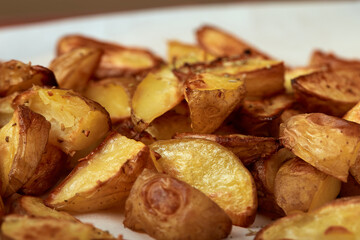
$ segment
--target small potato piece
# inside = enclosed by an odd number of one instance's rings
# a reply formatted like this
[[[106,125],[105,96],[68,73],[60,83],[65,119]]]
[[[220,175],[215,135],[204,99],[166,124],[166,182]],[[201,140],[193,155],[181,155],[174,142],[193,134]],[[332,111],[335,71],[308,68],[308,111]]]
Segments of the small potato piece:
[[[41,161],[42,155],[45,150],[49,135],[50,123],[42,116],[32,111],[28,108],[24,106],[18,106],[14,113],[12,120],[0,130],[0,167],[2,187],[1,192],[2,196],[6,197],[17,191],[32,178]]]
[[[67,35],[59,40],[57,46],[57,54],[61,55],[77,48],[86,47],[101,49],[103,53],[100,63],[95,73],[96,78],[100,78],[126,76],[138,74],[144,71],[147,71],[162,64],[162,60],[149,51],[141,48],[131,48],[112,43],[104,42],[83,36],[79,35]]]
[[[326,65],[331,67],[331,69],[338,70],[342,70],[346,69],[355,70],[355,69],[360,70],[360,60],[356,59],[347,59],[341,58],[338,56],[332,53],[326,53],[319,50],[317,50],[313,52],[311,57],[310,64],[312,66]]]
[[[191,125],[194,133],[211,133],[217,129],[222,123],[233,111],[233,110],[238,108],[245,96],[245,90],[244,81],[230,76],[219,76],[209,73],[203,73],[199,74],[195,74],[188,79],[185,90],[185,98],[188,103],[190,111]]]
[[[208,52],[217,56],[233,56],[240,55],[244,53],[248,53],[252,56],[259,56],[269,60],[270,57],[263,53],[258,50],[244,41],[240,39],[233,36],[232,35],[212,26],[205,25],[198,29],[196,33],[197,40],[200,46]]]
[[[57,86],[57,82],[54,75],[52,71],[44,67],[36,65],[37,66],[31,66],[31,64],[26,64],[15,60],[11,60],[11,61],[0,63],[0,97],[7,96],[16,92],[23,91],[30,88],[34,85],[45,86]]]
[[[84,48],[78,48],[59,56],[52,61],[49,67],[54,73],[58,82],[59,87],[67,89],[73,89],[73,90],[81,93],[86,87],[88,82],[96,69],[98,65],[101,58],[102,52],[101,50],[94,48],[82,47]]]
[[[312,67],[301,67],[290,69],[286,69],[285,74],[285,80],[284,84],[285,84],[286,93],[293,93],[292,84],[292,80],[298,77],[310,74],[314,72],[323,71],[327,68],[325,67],[314,66]]]
[[[350,198],[343,198],[335,200],[312,212],[308,213],[300,213],[282,218],[268,225],[264,228],[256,235],[255,240],[293,239],[317,239],[321,240],[340,239],[346,239],[351,240],[360,238],[360,222],[357,220],[360,213],[360,197],[352,197]]]
[[[81,160],[77,166],[72,171],[50,194],[45,200],[45,204],[50,207],[60,210],[79,212],[88,212],[112,207],[124,203],[137,177],[148,163],[150,161],[149,148],[142,143],[125,137],[113,131],[104,141],[101,145],[85,158]]]
[[[49,89],[37,87],[36,86],[16,97],[13,103],[14,106],[25,104],[33,111],[42,115],[51,123],[51,127],[49,140],[51,144],[58,147],[67,154],[73,155],[76,151],[84,149],[91,145],[99,139],[106,135],[111,127],[111,123],[109,115],[103,107],[97,103],[89,99],[85,98],[71,90],[55,89]]]
[[[169,41],[168,44],[168,62],[172,64],[173,64],[174,68],[176,68],[180,67],[186,63],[191,64],[201,62],[206,62],[214,60],[215,58],[214,56],[208,53],[201,48],[195,45],[186,44],[178,41]]]
[[[86,89],[83,94],[84,96],[101,104],[109,113],[111,119],[113,123],[122,120],[126,118],[130,118],[131,114],[130,97],[125,88],[118,81],[111,79],[105,79],[101,81],[94,81],[90,82],[90,83]]]
[[[5,218],[1,226],[1,235],[3,240],[31,240],[29,239],[46,240],[50,239],[57,240],[71,239],[74,240],[86,240],[93,239],[106,240],[115,239],[112,235],[104,231],[97,229],[92,225],[79,222],[75,222],[71,220],[59,219],[48,217],[37,217],[23,216],[15,214],[5,216]]]
[[[154,143],[149,147],[162,157],[156,162],[162,167],[159,170],[187,183],[203,192],[221,207],[230,217],[234,225],[246,227],[252,224],[255,217],[257,206],[257,199],[255,186],[253,178],[249,172],[232,152],[219,144],[211,141],[200,139],[175,139],[171,140],[162,140]]]
[[[324,71],[320,72],[317,72],[296,78],[292,81],[292,85],[296,99],[301,103],[302,103],[308,112],[321,112],[330,115],[341,117],[349,110],[360,101],[360,72],[341,72]]]
[[[358,157],[360,148],[360,125],[355,123],[320,113],[312,113],[310,114],[300,114],[292,117],[280,126],[280,139],[282,144],[293,152],[297,156],[310,164],[319,170],[340,180],[346,182],[350,166],[352,166]]]
[[[339,180],[331,176],[321,172],[307,163],[298,158],[294,158],[282,164],[276,175],[274,183],[274,194],[276,202],[284,211],[288,215],[294,212],[300,211],[305,212],[310,211],[336,198],[340,191],[341,183]]]
[[[231,220],[224,211],[214,202],[204,194],[186,183],[164,174],[159,174],[145,169],[135,182],[125,206],[125,215],[124,226],[136,231],[144,231],[156,239],[161,240],[178,240],[187,239],[202,240],[200,239],[209,240],[222,239],[227,237],[231,230],[232,226]]]
[[[204,139],[216,142],[225,147],[234,153],[241,161],[245,166],[249,165],[260,159],[267,158],[277,151],[279,144],[275,138],[267,138],[237,134],[224,135],[202,134],[185,133],[175,134],[174,138],[179,139],[185,138],[198,139]]]
[[[183,83],[174,75],[169,67],[164,67],[154,72],[150,72],[137,87],[137,88],[132,99],[132,116],[131,116],[136,128],[139,132],[143,131],[152,121],[174,107],[182,101],[184,97],[183,92]]]

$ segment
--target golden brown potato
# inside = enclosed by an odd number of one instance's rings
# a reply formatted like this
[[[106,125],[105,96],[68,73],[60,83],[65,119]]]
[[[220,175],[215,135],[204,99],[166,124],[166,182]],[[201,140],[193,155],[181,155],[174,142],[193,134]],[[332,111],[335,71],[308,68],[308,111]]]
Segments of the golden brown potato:
[[[280,121],[281,121],[281,115],[283,111],[291,107],[294,102],[293,96],[289,95],[281,94],[273,97],[260,100],[245,100],[241,109],[237,113],[236,126],[243,131],[242,132],[250,135],[261,136],[271,136],[278,137]]]
[[[57,54],[61,55],[79,47],[88,47],[100,49],[104,52],[99,65],[94,75],[98,78],[125,76],[136,74],[149,70],[162,64],[162,60],[149,51],[141,48],[131,48],[112,43],[104,42],[83,36],[79,35],[68,35],[63,37],[58,41],[57,48]]]
[[[15,200],[15,201],[11,203],[10,210],[11,213],[36,217],[48,217],[72,221],[79,222],[79,220],[68,213],[67,212],[59,211],[55,210],[44,205],[43,200],[40,198],[28,196],[20,196],[20,197]]]
[[[32,178],[41,161],[49,136],[50,124],[44,117],[32,111],[28,108],[24,106],[18,106],[14,113],[12,120],[0,130],[0,169],[2,186],[1,193],[2,196],[6,197],[17,191]]]
[[[207,62],[211,61],[215,59],[215,56],[214,56],[209,53],[208,53],[198,46],[194,45],[187,44],[177,41],[169,41],[167,45],[168,47],[168,62],[170,63],[176,68],[183,66],[186,63],[191,64],[199,62]]]
[[[320,112],[331,115],[341,117],[357,103],[360,101],[360,74],[355,72],[343,72],[324,71],[320,72],[317,72],[296,78],[292,81],[292,85],[296,99],[303,105],[308,112]]]
[[[280,139],[282,144],[293,152],[297,156],[310,164],[319,170],[325,173],[335,177],[346,183],[349,169],[355,162],[358,157],[360,148],[360,125],[355,123],[320,113],[312,113],[310,114],[300,114],[292,117],[280,126]]]
[[[12,103],[15,98],[19,93],[17,92],[13,93],[12,94],[5,97],[0,98],[0,128],[7,124],[11,119],[13,115],[14,111],[14,110],[12,107]]]
[[[231,220],[224,211],[214,202],[203,193],[184,182],[165,174],[156,173],[145,169],[135,182],[125,206],[125,215],[124,226],[136,231],[144,231],[151,236],[159,240],[178,240],[187,239],[202,240],[200,239],[209,240],[222,239],[227,237],[231,230],[232,226]]]
[[[11,60],[11,61],[0,63],[0,97],[7,96],[15,92],[23,91],[30,88],[34,85],[45,86],[57,86],[57,82],[54,75],[52,71],[44,67],[36,65],[37,66],[31,66],[31,64],[26,64],[15,60]]]
[[[23,216],[15,214],[5,216],[5,218],[1,226],[1,237],[5,240],[28,240],[32,239],[43,240],[51,239],[58,240],[70,239],[77,240],[82,240],[97,239],[106,240],[115,239],[112,235],[107,232],[96,229],[93,225],[64,219],[59,219],[48,217],[37,217]]]
[[[301,213],[282,218],[268,225],[256,234],[255,240],[293,239],[318,239],[322,240],[339,239],[359,239],[360,225],[358,219],[360,212],[360,197],[354,197],[350,198],[341,198],[329,203],[322,207],[310,213]]]
[[[292,84],[292,80],[298,77],[310,74],[314,72],[324,71],[328,68],[325,66],[319,66],[315,65],[317,66],[301,67],[299,67],[285,70],[285,80],[284,84],[286,91],[286,93],[293,93]]]
[[[127,138],[113,131],[104,141],[100,146],[85,158],[81,160],[77,166],[72,171],[56,188],[51,191],[50,195],[46,198],[45,202],[47,206],[60,210],[64,210],[78,212],[88,212],[112,207],[124,203],[128,195],[133,184],[138,176],[151,159],[149,155],[149,148],[142,143]]]
[[[354,69],[360,70],[360,60],[356,59],[347,59],[341,58],[338,56],[332,53],[326,53],[319,50],[315,50],[312,54],[310,61],[310,65],[313,66],[325,65],[330,66],[332,70],[333,69],[337,70],[342,69],[342,70],[347,69],[356,70]]]
[[[38,196],[43,194],[53,186],[54,186],[66,169],[66,156],[61,150],[56,147],[52,146],[51,144],[47,144],[47,145],[38,164],[36,169],[33,174],[30,178],[20,189],[21,192],[27,195],[36,195]]]
[[[277,151],[279,144],[275,138],[268,138],[252,136],[237,134],[223,135],[205,134],[179,133],[174,136],[174,138],[179,139],[183,138],[200,139],[204,139],[216,142],[225,147],[234,153],[245,166],[249,165],[260,159],[267,158]]]
[[[257,207],[257,199],[255,186],[253,178],[249,172],[232,152],[219,144],[214,142],[202,139],[175,139],[171,140],[162,140],[154,143],[149,147],[161,156],[157,161],[161,167],[160,171],[166,173],[183,181],[198,189],[204,193],[220,206],[230,217],[234,225],[246,227],[251,225],[254,220]]]
[[[208,52],[217,56],[233,56],[240,55],[246,53],[252,56],[259,56],[266,59],[271,58],[258,50],[254,47],[242,40],[218,28],[212,27],[214,26],[209,26],[205,25],[198,29],[196,33],[197,40],[200,46]]]
[[[106,135],[111,127],[111,122],[108,112],[99,104],[76,93],[71,90],[55,89],[51,89],[36,87],[33,88],[23,93],[15,98],[13,104],[15,106],[23,104],[27,106],[33,111],[43,115],[51,124],[49,142],[55,146],[59,147],[61,150],[70,155],[74,155],[76,151],[84,149],[91,145],[99,139]]]
[[[274,183],[274,194],[276,202],[284,211],[288,215],[292,213],[300,211],[304,212],[311,211],[335,199],[340,192],[341,184],[340,180],[337,179],[318,170],[309,164],[298,158],[294,158],[282,164],[276,175]]]
[[[183,92],[183,82],[181,81],[174,75],[169,67],[164,67],[154,72],[150,72],[137,87],[137,88],[132,99],[132,119],[138,132],[140,132],[147,128],[152,121],[174,107],[182,101],[184,97]]]
[[[74,49],[72,51],[68,52],[57,57],[52,61],[49,67],[54,73],[58,82],[59,87],[67,89],[73,89],[73,90],[81,93],[86,87],[88,82],[97,68],[102,54],[102,50],[95,48],[84,47],[80,48]]]
[[[99,103],[109,112],[111,120],[114,123],[130,117],[131,113],[130,95],[128,94],[126,89],[122,86],[120,82],[114,79],[105,79],[100,81],[91,81],[87,87],[83,94],[86,97]]]

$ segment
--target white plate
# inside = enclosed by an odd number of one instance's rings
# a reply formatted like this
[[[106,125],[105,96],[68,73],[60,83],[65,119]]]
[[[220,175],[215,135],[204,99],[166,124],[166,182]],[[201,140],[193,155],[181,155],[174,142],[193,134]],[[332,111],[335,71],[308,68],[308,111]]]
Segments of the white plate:
[[[175,8],[102,15],[82,18],[76,18],[39,24],[5,28],[0,28],[0,60],[6,60],[15,59],[36,64],[47,66],[53,57],[57,39],[65,34],[74,33],[80,33],[104,40],[116,42],[126,45],[147,47],[165,58],[166,53],[166,41],[170,39],[176,39],[190,43],[195,42],[194,30],[203,24],[211,24],[222,28],[240,36],[269,54],[292,65],[305,65],[313,49],[317,48],[334,51],[340,55],[347,57],[360,57],[360,2],[353,1],[351,2],[285,3],[251,4],[230,4]],[[139,234],[123,228],[122,219],[122,214],[114,210],[109,210],[98,213],[77,215],[81,220],[93,223],[100,228],[108,230],[114,235],[123,234],[126,240],[152,239],[144,234]],[[234,227],[229,240],[252,239],[250,230]],[[261,226],[269,221],[258,215],[254,226]]]

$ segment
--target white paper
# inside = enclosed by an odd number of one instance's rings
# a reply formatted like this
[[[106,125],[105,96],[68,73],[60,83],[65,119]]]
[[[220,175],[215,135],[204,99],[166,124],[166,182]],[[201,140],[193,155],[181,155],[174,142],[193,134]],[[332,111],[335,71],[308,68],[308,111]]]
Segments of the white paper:
[[[243,38],[265,52],[292,65],[305,65],[312,50],[316,48],[333,51],[344,57],[355,57],[360,58],[360,2],[342,2],[289,3],[237,4],[209,5],[203,6],[175,8],[168,8],[155,10],[101,15],[14,27],[0,28],[0,60],[6,60],[15,59],[36,64],[47,66],[54,56],[57,39],[66,34],[78,33],[108,41],[116,42],[126,45],[147,47],[161,56],[166,57],[166,40],[175,39],[195,44],[194,30],[203,24],[215,25]],[[94,223],[97,227],[110,231],[113,235],[122,234],[126,240],[152,239],[144,234],[135,233],[123,227],[123,215],[115,210],[108,210],[97,213],[77,215],[82,221]],[[236,240],[245,239],[253,239],[253,236],[245,236],[251,232],[234,226],[232,233],[228,239]],[[269,221],[258,215],[253,227],[260,227]]]

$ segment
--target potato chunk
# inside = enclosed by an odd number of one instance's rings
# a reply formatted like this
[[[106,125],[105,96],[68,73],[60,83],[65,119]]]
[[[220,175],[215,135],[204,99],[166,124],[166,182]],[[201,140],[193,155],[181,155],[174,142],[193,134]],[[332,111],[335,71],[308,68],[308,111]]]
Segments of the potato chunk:
[[[69,220],[43,217],[32,217],[13,214],[5,217],[1,227],[1,234],[2,238],[12,240],[18,240],[33,239],[44,240],[48,239],[61,240],[67,239],[82,240],[97,239],[106,240],[115,239],[112,235],[108,233],[95,228],[90,224],[86,224]]]
[[[88,82],[92,76],[96,69],[98,65],[101,58],[102,52],[101,50],[94,48],[88,48],[84,47],[82,48],[78,48],[59,56],[52,61],[49,67],[54,73],[59,84],[59,87],[67,89],[73,89],[73,90],[81,93],[85,88]]]
[[[137,88],[132,99],[132,119],[138,131],[140,132],[146,128],[152,121],[174,107],[182,101],[184,97],[183,92],[183,83],[174,75],[169,67],[163,67],[163,68],[154,72],[150,72],[137,87]]]
[[[111,123],[109,115],[103,107],[97,103],[82,96],[70,90],[41,88],[37,87],[33,88],[23,93],[16,98],[13,103],[15,106],[24,104],[34,111],[42,115],[51,123],[51,127],[49,140],[51,144],[58,147],[67,154],[73,155],[76,151],[84,149],[103,137],[108,132],[111,127]]]
[[[280,138],[283,145],[291,150],[294,154],[321,171],[337,178],[342,181],[346,182],[349,169],[355,162],[358,157],[360,148],[360,125],[345,120],[319,113],[312,113],[310,114],[300,114],[292,117],[280,126]]]
[[[31,64],[26,64],[15,60],[11,60],[11,61],[0,63],[0,97],[7,96],[16,92],[23,91],[30,88],[34,85],[45,86],[57,86],[57,82],[54,75],[52,71],[44,67],[36,65],[37,66],[31,66]]]
[[[149,148],[142,143],[125,137],[113,131],[97,149],[79,162],[79,163],[72,171],[50,194],[45,201],[46,205],[57,209],[78,212],[86,212],[109,208],[125,202],[133,184],[138,176],[149,161]]]
[[[257,200],[254,180],[249,172],[232,152],[224,147],[214,142],[201,139],[176,139],[172,140],[162,140],[154,143],[149,147],[162,157],[156,162],[161,166],[161,171],[186,182],[204,193],[219,205],[230,217],[234,225],[243,226],[243,227],[251,225],[254,220],[257,207]]]
[[[329,203],[322,207],[310,213],[301,213],[282,218],[268,225],[264,228],[256,235],[255,240],[291,239],[321,239],[325,240],[336,239],[358,239],[360,230],[360,222],[357,220],[360,213],[360,197],[353,197],[351,198],[341,198]]]
[[[124,226],[138,232],[143,230],[151,236],[159,240],[166,240],[175,239],[180,240],[185,239],[190,240],[192,239],[197,240],[204,239],[208,240],[223,239],[230,233],[232,225],[231,219],[227,215],[219,206],[204,194],[186,183],[164,174],[159,174],[145,169],[137,179],[126,202]]]
[[[234,109],[238,108],[245,96],[245,90],[244,81],[230,76],[220,76],[209,73],[203,73],[199,74],[195,74],[187,80],[185,91],[185,98],[188,103],[190,111],[191,125],[194,133],[211,133],[217,129],[228,116],[232,113]]]
[[[214,26],[209,26],[205,25],[198,29],[196,33],[197,40],[200,46],[208,52],[217,56],[233,56],[240,55],[244,53],[247,53],[253,56],[258,56],[262,57],[266,59],[270,57],[261,52],[254,47],[244,41],[229,34],[218,28],[212,27]]]
[[[27,182],[28,182],[35,172],[40,162],[48,140],[50,127],[50,123],[42,116],[32,111],[28,108],[24,106],[18,106],[14,113],[12,120],[0,130],[0,169],[2,186],[1,193],[2,196],[6,197],[17,191]]]
[[[133,48],[122,46],[117,44],[99,41],[94,39],[79,35],[67,35],[59,40],[57,46],[57,54],[61,55],[79,47],[88,47],[100,49],[104,52],[103,53],[100,63],[95,73],[96,78],[100,78],[126,76],[141,73],[139,72],[147,71],[162,64],[162,60],[149,51],[141,48]]]
[[[340,191],[341,185],[341,181],[316,169],[314,167],[298,158],[293,158],[282,165],[276,175],[274,183],[274,194],[276,202],[284,211],[288,215],[294,212],[302,211],[304,212],[313,210],[336,198]]]

